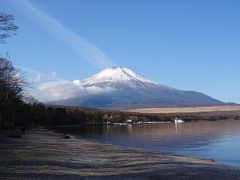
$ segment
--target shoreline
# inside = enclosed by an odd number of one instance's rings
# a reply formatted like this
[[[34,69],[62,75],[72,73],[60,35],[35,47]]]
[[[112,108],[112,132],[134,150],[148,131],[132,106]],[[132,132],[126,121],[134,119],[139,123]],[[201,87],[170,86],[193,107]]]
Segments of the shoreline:
[[[224,165],[211,160],[202,159],[162,152],[163,153],[154,153],[132,148],[125,148],[109,144],[103,144],[81,139],[75,139],[67,138],[66,135],[47,130],[42,128],[38,128],[26,132],[22,138],[16,139],[0,136],[0,177],[8,179],[23,179],[27,178],[32,179],[41,179],[51,178],[56,179],[61,178],[68,179],[91,178],[95,179],[128,178],[133,179],[137,178],[146,179],[156,178],[171,179],[217,179],[221,178],[230,179],[240,179],[240,169],[235,168]]]

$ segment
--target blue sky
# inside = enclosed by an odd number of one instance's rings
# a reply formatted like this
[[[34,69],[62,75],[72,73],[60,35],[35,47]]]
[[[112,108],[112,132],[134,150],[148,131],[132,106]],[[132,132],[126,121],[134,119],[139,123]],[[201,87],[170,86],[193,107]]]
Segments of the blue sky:
[[[34,72],[32,76],[37,77],[38,72],[55,78],[67,80],[83,79],[96,73],[105,67],[113,65],[128,67],[150,79],[179,89],[200,91],[220,100],[227,101],[240,102],[240,83],[238,83],[240,62],[240,10],[240,1],[234,0],[145,0],[120,0],[116,1],[110,0],[67,0],[63,1],[55,0],[36,0],[32,1],[18,0],[0,0],[0,11],[15,15],[16,23],[20,28],[17,36],[7,40],[7,44],[1,45],[0,53],[4,55],[8,50],[15,64],[25,68],[26,70]],[[53,28],[51,24],[59,26]]]

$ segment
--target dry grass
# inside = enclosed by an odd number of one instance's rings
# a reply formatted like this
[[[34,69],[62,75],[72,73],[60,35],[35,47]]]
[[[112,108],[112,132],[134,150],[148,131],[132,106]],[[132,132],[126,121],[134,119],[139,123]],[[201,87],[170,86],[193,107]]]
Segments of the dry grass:
[[[170,108],[148,108],[130,109],[126,111],[130,112],[145,113],[154,113],[158,114],[171,113],[191,113],[208,112],[218,112],[235,111],[240,111],[240,106],[212,106],[210,107],[188,107]]]

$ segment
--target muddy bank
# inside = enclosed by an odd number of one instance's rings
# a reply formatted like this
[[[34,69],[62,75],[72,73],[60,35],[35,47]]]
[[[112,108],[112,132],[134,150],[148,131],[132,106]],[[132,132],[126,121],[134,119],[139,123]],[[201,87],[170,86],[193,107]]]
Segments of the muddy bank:
[[[224,166],[213,161],[181,156],[165,153],[152,153],[130,148],[128,149],[116,146],[103,144],[80,139],[73,139],[60,134],[42,129],[37,129],[26,132],[21,139],[17,139],[0,136],[0,179],[28,179],[38,178],[47,179],[80,179],[78,178],[103,179],[133,179],[137,178],[144,179],[205,179],[240,179],[240,170]]]

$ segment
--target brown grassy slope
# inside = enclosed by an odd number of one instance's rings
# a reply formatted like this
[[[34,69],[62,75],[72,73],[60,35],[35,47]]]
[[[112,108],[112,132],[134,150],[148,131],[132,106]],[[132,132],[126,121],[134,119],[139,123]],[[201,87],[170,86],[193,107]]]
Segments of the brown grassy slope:
[[[148,108],[130,109],[126,111],[128,112],[145,113],[155,114],[172,113],[193,113],[210,112],[221,112],[236,111],[240,111],[240,106],[213,106],[209,107],[191,107],[167,108]]]

